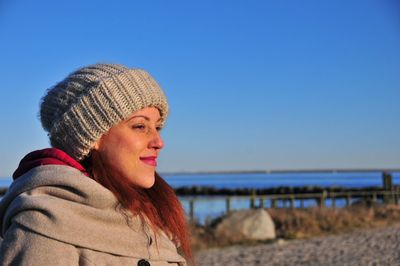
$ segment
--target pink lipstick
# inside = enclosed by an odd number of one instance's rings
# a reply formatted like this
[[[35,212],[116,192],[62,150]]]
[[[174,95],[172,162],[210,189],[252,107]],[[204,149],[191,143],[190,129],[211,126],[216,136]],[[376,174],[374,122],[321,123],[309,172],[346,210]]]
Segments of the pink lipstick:
[[[157,157],[155,156],[150,156],[146,157],[140,157],[140,160],[146,164],[153,166],[157,166]]]

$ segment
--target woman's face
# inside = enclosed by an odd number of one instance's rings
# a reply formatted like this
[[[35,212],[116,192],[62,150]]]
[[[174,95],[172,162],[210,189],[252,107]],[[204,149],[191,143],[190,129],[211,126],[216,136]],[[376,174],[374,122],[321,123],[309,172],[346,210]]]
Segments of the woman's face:
[[[111,169],[110,170],[127,179],[137,186],[144,188],[149,188],[153,186],[155,179],[155,171],[157,163],[157,158],[161,149],[163,148],[164,144],[159,132],[161,128],[160,115],[159,110],[154,107],[147,107],[131,114],[127,119],[114,126],[105,134],[99,140],[94,147],[101,155],[103,159]]]

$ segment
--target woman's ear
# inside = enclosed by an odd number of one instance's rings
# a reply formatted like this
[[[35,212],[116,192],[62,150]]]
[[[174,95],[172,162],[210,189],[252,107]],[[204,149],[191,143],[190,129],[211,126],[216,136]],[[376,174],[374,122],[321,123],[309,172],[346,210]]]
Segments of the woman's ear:
[[[101,139],[100,137],[94,144],[92,149],[98,151],[100,147],[100,143]]]

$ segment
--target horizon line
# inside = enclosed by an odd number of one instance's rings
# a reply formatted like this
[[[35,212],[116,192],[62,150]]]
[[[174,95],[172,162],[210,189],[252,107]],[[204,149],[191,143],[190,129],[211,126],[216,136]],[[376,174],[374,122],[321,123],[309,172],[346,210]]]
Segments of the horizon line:
[[[362,172],[360,173],[369,172],[388,172],[386,173],[400,172],[400,168],[395,168],[328,168],[330,169],[322,168],[315,168],[293,169],[273,169],[259,170],[261,169],[255,170],[224,170],[202,171],[187,171],[165,172],[160,172],[161,175],[184,175],[189,174],[187,175],[196,174],[248,174],[252,173],[256,174],[260,173],[261,174],[287,173],[337,173]]]

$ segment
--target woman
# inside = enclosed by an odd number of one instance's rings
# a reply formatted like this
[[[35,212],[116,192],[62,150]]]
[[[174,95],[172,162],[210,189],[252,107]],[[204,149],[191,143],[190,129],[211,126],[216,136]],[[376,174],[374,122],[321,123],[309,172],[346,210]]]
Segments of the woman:
[[[3,238],[0,251],[0,265],[186,265],[186,259],[192,260],[184,212],[173,190],[156,172],[157,158],[164,145],[159,132],[163,126],[168,113],[168,106],[164,93],[154,79],[145,71],[112,64],[96,64],[79,69],[49,90],[43,99],[40,108],[40,117],[43,127],[48,133],[52,148],[32,152],[23,158],[13,176],[14,181],[0,203],[1,233]]]

